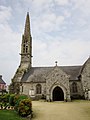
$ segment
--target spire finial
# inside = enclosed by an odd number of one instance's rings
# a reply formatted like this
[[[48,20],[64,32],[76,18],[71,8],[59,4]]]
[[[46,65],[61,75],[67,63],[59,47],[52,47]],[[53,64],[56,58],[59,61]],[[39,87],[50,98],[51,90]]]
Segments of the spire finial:
[[[57,67],[57,63],[59,62],[55,61]]]

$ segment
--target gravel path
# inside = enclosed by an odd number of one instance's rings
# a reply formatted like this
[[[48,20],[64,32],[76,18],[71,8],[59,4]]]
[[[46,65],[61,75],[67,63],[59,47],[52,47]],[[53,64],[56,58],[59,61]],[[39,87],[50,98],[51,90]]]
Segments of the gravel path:
[[[33,111],[34,115],[32,116],[34,116],[32,120],[90,120],[90,101],[86,101],[70,102],[49,102],[37,101],[33,101],[32,103],[33,107]]]

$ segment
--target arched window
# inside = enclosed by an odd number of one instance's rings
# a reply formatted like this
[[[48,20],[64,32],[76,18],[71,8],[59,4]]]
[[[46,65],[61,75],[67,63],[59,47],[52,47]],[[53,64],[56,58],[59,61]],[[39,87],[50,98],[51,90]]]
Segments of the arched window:
[[[25,53],[25,43],[23,46],[23,53]]]
[[[41,92],[42,88],[40,84],[37,84],[36,87],[36,94],[41,94]]]
[[[23,46],[23,53],[27,53],[28,51],[28,46],[29,45],[25,44]]]
[[[28,46],[26,44],[26,54],[28,51]]]
[[[78,92],[77,87],[77,83],[73,82],[72,85],[72,92],[74,93]]]

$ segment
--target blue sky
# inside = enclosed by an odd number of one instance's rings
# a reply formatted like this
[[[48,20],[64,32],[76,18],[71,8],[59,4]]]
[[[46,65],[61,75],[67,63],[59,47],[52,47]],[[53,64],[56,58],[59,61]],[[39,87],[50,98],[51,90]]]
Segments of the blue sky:
[[[90,0],[0,0],[0,67],[0,72],[3,76],[3,78],[6,82],[8,85],[11,81],[11,77],[12,78],[20,62],[20,56],[19,56],[21,45],[22,35],[24,30],[25,22],[26,14],[28,10],[30,14],[31,32],[33,40],[33,66],[55,66],[55,61],[58,61],[58,65],[60,66],[65,65],[82,65],[88,58],[90,54]]]

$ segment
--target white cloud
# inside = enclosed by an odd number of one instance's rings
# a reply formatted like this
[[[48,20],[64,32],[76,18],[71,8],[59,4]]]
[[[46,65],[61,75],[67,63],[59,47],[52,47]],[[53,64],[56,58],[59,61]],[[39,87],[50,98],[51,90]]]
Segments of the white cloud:
[[[34,15],[36,12],[36,15],[38,11],[40,15],[40,11],[41,13],[44,9],[45,11],[48,10],[49,6],[51,6],[51,5],[53,1],[51,0],[46,1],[48,0],[24,0],[24,4],[28,4],[28,9],[30,6],[30,10],[31,8],[33,13],[34,11]]]
[[[60,27],[61,23],[62,25],[65,19],[64,16],[59,16],[57,17],[56,18],[56,25]]]
[[[62,6],[63,5],[67,5],[69,2],[69,0],[55,0],[55,1],[57,4]]]
[[[38,31],[39,29],[39,32],[49,32],[57,30],[61,27],[59,26],[63,24],[65,19],[64,16],[58,16],[53,13],[48,13],[46,14],[45,14],[39,18],[35,20],[37,21],[34,21],[33,26],[34,27],[33,30],[34,28]],[[37,25],[37,30],[36,28]]]
[[[65,5],[69,3],[69,0],[47,0],[49,1],[45,0],[23,0],[28,3],[32,3],[32,5],[40,7],[44,7],[44,5],[52,4],[57,3],[59,5]]]
[[[39,6],[39,7],[49,3],[51,0],[45,1],[47,0],[34,0],[32,1],[35,6]]]
[[[12,74],[14,74],[15,68],[17,67],[17,63],[19,63],[19,59],[20,45],[20,39],[21,41],[20,35],[21,37],[20,33],[16,32],[14,32],[11,28],[9,24],[10,19],[11,21],[12,16],[11,11],[12,13],[12,9],[10,7],[0,6],[0,64],[1,68],[0,70],[0,74],[2,74],[4,79],[6,80],[4,81],[8,84],[10,83]]]
[[[33,61],[34,66],[39,66],[40,64],[40,66],[44,65],[48,66],[49,65],[54,65],[54,62],[57,60],[60,66],[61,65],[72,65],[76,64],[76,65],[80,64],[84,64],[83,63],[87,58],[89,55],[89,51],[90,41],[86,42],[88,41],[83,41],[78,39],[72,40],[63,40],[62,38],[62,40],[58,38],[59,39],[56,39],[49,41],[44,42],[44,41],[35,40],[33,45],[34,49],[33,53],[34,55],[34,63]],[[41,46],[43,47],[40,47]]]
[[[64,10],[64,16],[69,17],[71,17],[71,12],[67,10]]]
[[[0,6],[0,23],[3,23],[10,19],[11,15],[11,8],[10,7]]]
[[[82,16],[84,13],[84,16],[90,15],[90,0],[72,0],[72,2],[74,2],[75,9],[79,9],[82,13],[83,12]]]
[[[3,77],[7,83],[8,84],[10,83],[12,75],[13,75],[16,70],[17,64],[18,62],[19,64],[19,57],[20,47],[20,43],[21,37],[20,37],[21,35],[19,33],[13,32],[11,28],[6,24],[4,25],[0,25],[0,57],[1,55],[0,60],[0,67],[1,65],[0,74],[4,75],[3,76]]]

